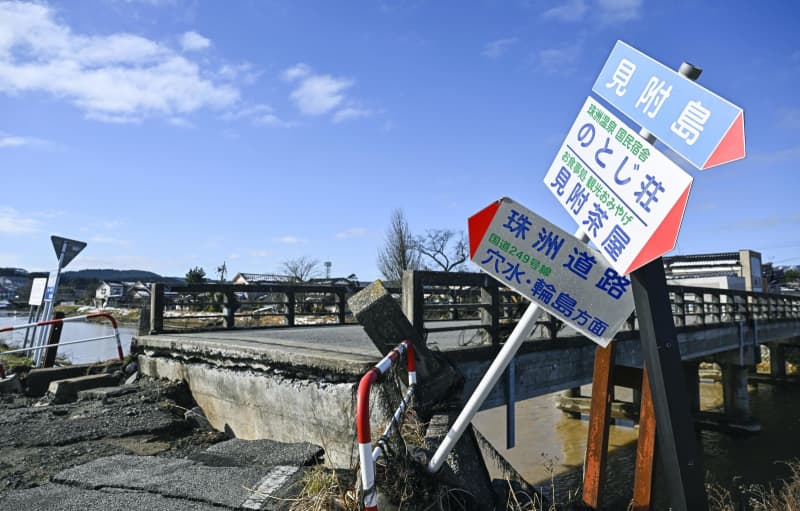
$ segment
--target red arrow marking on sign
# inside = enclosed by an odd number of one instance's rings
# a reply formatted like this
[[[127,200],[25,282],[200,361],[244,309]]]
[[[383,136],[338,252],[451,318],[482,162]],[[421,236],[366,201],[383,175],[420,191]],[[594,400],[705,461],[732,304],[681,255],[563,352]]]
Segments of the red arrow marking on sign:
[[[495,215],[500,206],[501,200],[498,200],[472,216],[468,220],[468,230],[470,245],[470,257],[474,259],[474,255]]]
[[[677,238],[691,187],[691,182],[643,248],[637,257],[625,272],[627,274],[653,260],[674,248]]]
[[[703,166],[702,170],[745,157],[745,146],[743,120],[743,112],[740,112],[714,151]]]

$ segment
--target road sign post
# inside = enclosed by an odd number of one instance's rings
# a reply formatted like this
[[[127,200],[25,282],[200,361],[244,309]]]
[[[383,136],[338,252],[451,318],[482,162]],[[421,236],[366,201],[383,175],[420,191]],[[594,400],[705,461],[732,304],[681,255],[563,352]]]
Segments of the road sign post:
[[[41,320],[46,321],[51,320],[54,312],[55,300],[60,277],[61,270],[69,264],[87,245],[85,242],[63,238],[58,236],[51,236],[51,240],[58,260],[58,265],[55,271],[51,272],[47,282],[44,297],[44,308]],[[49,327],[46,327],[41,330],[38,346],[43,346],[47,344],[47,339]],[[35,363],[37,367],[41,366],[44,356],[43,350],[39,349],[34,352]]]
[[[631,274],[644,363],[647,370],[654,408],[658,433],[656,437],[659,455],[663,465],[667,489],[671,497],[671,504],[675,511],[708,510],[707,496],[705,492],[702,453],[694,428],[689,402],[679,346],[668,293],[662,259],[660,257]],[[691,80],[695,80],[702,70],[685,63],[680,67],[680,73]],[[656,138],[651,136],[651,144]]]

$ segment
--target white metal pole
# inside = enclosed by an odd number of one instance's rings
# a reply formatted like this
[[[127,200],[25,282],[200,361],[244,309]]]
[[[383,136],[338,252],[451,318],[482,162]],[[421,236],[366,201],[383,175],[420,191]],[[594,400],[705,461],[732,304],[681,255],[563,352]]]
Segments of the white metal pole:
[[[538,319],[544,312],[537,304],[531,303],[514,329],[457,418],[451,427],[443,441],[435,452],[427,467],[428,472],[435,473],[439,471],[447,457],[463,434],[469,424],[482,405],[525,339],[527,339],[535,327]],[[584,234],[582,229],[578,228],[575,235],[584,242],[588,242],[589,237]]]
[[[52,319],[59,281],[60,279],[60,274],[67,249],[68,244],[65,240],[62,244],[58,263],[55,280],[53,284],[53,294],[50,300],[45,302],[45,308],[43,314],[42,321],[48,321]],[[37,346],[41,348],[47,343],[48,335],[50,330],[50,326],[46,326],[41,330],[39,341]],[[35,366],[39,368],[43,360],[44,353],[44,349],[39,349],[34,353],[35,359]],[[48,282],[45,287],[50,287]]]

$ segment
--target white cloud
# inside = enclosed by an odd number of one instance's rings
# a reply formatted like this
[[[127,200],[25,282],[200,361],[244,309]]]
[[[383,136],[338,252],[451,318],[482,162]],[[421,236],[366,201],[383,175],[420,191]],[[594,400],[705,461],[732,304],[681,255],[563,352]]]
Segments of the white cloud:
[[[254,65],[248,62],[244,62],[239,64],[225,64],[220,67],[218,74],[220,78],[233,82],[240,82],[246,85],[254,84],[263,72],[256,69]]]
[[[170,117],[167,122],[171,125],[176,127],[189,128],[194,128],[195,126],[193,123],[184,118],[180,117]]]
[[[577,41],[575,44],[558,48],[552,48],[539,50],[536,54],[536,58],[539,65],[543,70],[553,73],[558,72],[571,72],[582,52],[582,45]]]
[[[334,109],[345,101],[344,91],[352,86],[353,82],[347,79],[335,78],[329,75],[313,75],[303,79],[299,86],[289,95],[301,112],[307,115],[322,115]]]
[[[596,0],[590,7],[585,0],[567,0],[545,11],[541,15],[543,19],[567,22],[579,22],[584,20],[589,12],[602,24],[606,25],[628,21],[640,18],[641,12],[642,0]]]
[[[273,250],[265,249],[258,249],[250,251],[249,255],[252,257],[260,257],[260,258],[272,256],[275,252]]]
[[[304,243],[308,240],[294,236],[288,235],[279,238],[275,238],[274,241],[281,243],[288,244],[299,244]]]
[[[303,63],[299,63],[294,66],[285,70],[282,76],[287,81],[293,81],[299,78],[304,78],[311,74],[311,68],[307,65]]]
[[[610,24],[628,21],[640,18],[641,12],[642,0],[598,0],[598,5],[601,23]]]
[[[370,110],[363,109],[350,107],[346,107],[336,112],[333,117],[333,122],[336,123],[362,118],[366,118],[372,116],[374,112]]]
[[[237,103],[240,94],[237,88],[229,84],[216,83],[201,66],[162,44],[134,34],[89,35],[77,34],[68,26],[57,20],[55,11],[44,4],[0,2],[0,93],[43,92],[66,99],[85,112],[87,118],[108,122],[137,122],[152,116],[174,117],[206,108],[221,109]]]
[[[337,239],[347,239],[354,238],[363,237],[368,235],[368,230],[364,228],[356,227],[358,228],[353,228],[337,233],[336,236]]]
[[[181,36],[180,41],[182,47],[184,51],[197,51],[206,49],[211,46],[211,40],[196,32],[192,31],[188,31]]]
[[[547,19],[555,19],[555,20],[571,22],[580,21],[588,10],[588,8],[584,0],[569,0],[546,11],[542,14],[542,18]]]
[[[107,244],[121,246],[125,247],[129,245],[129,241],[108,236],[104,235],[96,235],[89,239],[90,242],[103,244]]]
[[[30,143],[26,138],[17,136],[8,135],[0,133],[0,148],[9,147],[16,147],[26,145]]]
[[[250,120],[254,125],[261,126],[284,127],[294,126],[294,123],[284,120],[277,116],[271,106],[266,104],[257,104],[249,106],[243,107],[233,111],[227,112],[221,117],[225,120],[230,121],[243,119]]]
[[[491,59],[495,59],[501,56],[514,44],[519,40],[516,38],[506,38],[502,39],[496,40],[486,44],[481,52],[482,55]]]
[[[321,116],[333,112],[332,120],[337,123],[339,122],[372,116],[375,112],[357,106],[358,103],[347,96],[346,92],[355,85],[355,81],[349,78],[337,77],[327,74],[319,74],[314,72],[311,67],[303,63],[299,63],[294,66],[285,70],[282,74],[283,79],[296,85],[290,94],[290,98],[302,114],[312,116]]]
[[[22,216],[19,212],[12,208],[6,207],[0,207],[0,234],[16,235],[23,234],[28,234],[40,231],[40,222],[35,218]]]

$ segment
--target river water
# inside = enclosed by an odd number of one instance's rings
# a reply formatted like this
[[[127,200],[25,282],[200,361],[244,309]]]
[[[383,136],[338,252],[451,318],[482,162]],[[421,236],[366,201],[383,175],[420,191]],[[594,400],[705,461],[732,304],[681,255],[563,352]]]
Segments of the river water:
[[[783,462],[800,458],[800,443],[796,440],[800,425],[800,389],[761,384],[750,388],[751,412],[761,423],[762,433],[749,436],[736,436],[710,431],[701,433],[707,479],[730,489],[749,484],[776,484],[791,473]],[[586,419],[571,419],[556,408],[556,393],[517,403],[516,448],[505,450],[505,407],[480,412],[472,423],[492,444],[529,482],[549,488],[552,474],[559,500],[563,502],[568,494],[580,488],[582,476],[581,468],[587,443],[588,423]],[[638,428],[612,425],[610,429],[606,509],[625,510],[632,493],[636,443]],[[701,383],[701,409],[718,410],[722,405],[722,386],[718,383]],[[656,465],[655,509],[667,509],[666,496],[661,485],[660,468]],[[628,400],[627,389],[617,389],[619,399]],[[592,387],[582,387],[582,395],[590,395]],[[503,477],[498,469],[490,468],[494,477]]]
[[[64,346],[59,348],[58,354],[76,364],[97,362],[118,358],[115,340],[113,338]],[[75,321],[65,323],[62,331],[61,342],[92,338],[113,335],[113,329],[108,321],[100,323]],[[29,323],[27,314],[18,315],[0,310],[0,327],[24,324]],[[25,337],[25,329],[0,334],[0,342],[15,346],[22,347]],[[132,336],[136,334],[136,328],[120,326],[119,331],[124,353],[129,354]],[[37,330],[36,337],[40,336]]]

